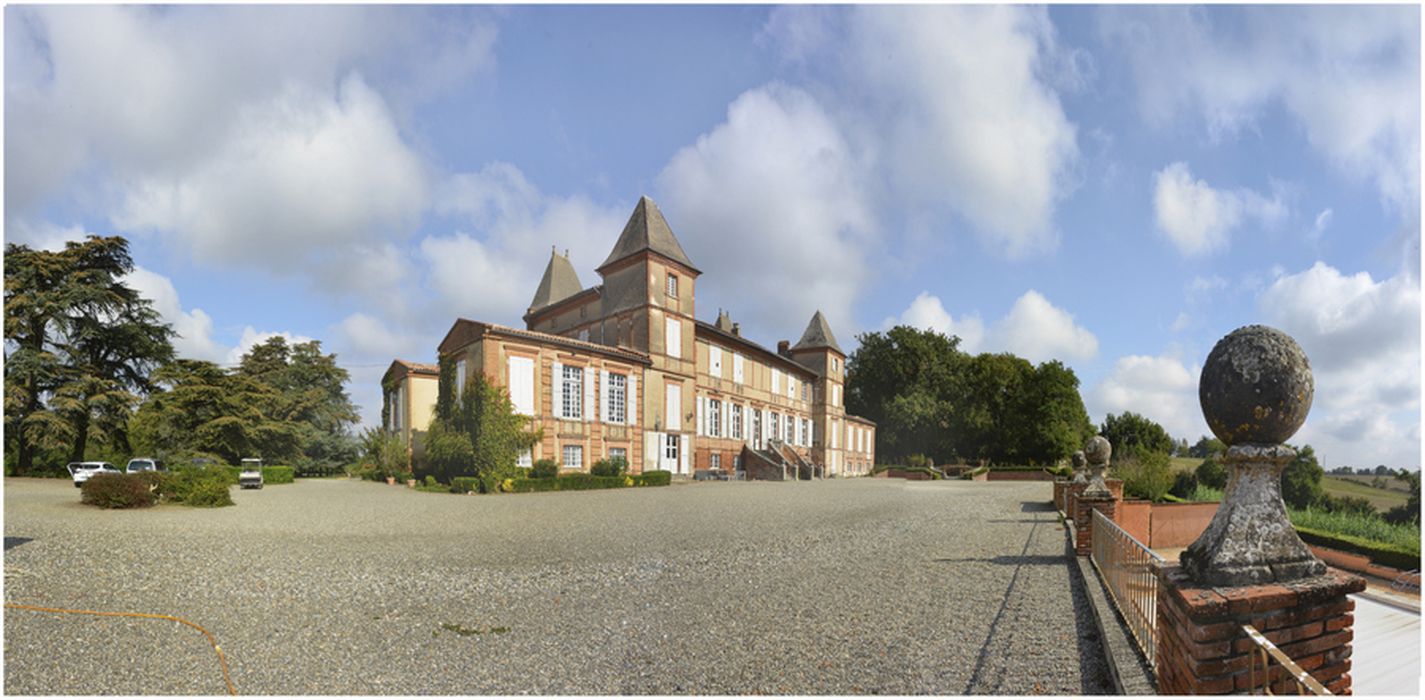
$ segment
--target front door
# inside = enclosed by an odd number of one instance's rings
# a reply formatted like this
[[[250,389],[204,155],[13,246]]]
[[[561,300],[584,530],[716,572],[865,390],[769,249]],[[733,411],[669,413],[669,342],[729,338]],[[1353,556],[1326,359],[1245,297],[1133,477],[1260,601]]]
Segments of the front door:
[[[680,436],[672,433],[662,434],[660,469],[676,473],[681,473],[680,464]]]

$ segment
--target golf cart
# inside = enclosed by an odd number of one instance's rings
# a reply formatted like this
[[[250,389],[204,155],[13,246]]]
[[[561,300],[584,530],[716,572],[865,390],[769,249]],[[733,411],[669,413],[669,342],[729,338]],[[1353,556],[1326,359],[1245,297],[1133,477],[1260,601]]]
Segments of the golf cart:
[[[239,475],[239,484],[240,488],[253,488],[260,489],[263,487],[262,460],[258,458],[243,458],[241,461],[241,471]]]

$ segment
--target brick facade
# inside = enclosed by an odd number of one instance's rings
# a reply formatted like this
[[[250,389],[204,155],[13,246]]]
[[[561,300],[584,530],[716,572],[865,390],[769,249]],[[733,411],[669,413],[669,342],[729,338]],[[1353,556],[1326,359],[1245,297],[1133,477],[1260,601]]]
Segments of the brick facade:
[[[1156,671],[1159,695],[1244,694],[1252,683],[1249,669],[1256,646],[1242,630],[1242,624],[1253,626],[1333,694],[1350,694],[1354,602],[1346,596],[1365,589],[1365,579],[1331,569],[1326,575],[1280,584],[1233,587],[1199,587],[1175,563],[1155,567],[1158,582]],[[1275,694],[1287,692],[1284,668],[1273,664],[1268,666]],[[1263,674],[1259,663],[1257,673],[1259,683]]]

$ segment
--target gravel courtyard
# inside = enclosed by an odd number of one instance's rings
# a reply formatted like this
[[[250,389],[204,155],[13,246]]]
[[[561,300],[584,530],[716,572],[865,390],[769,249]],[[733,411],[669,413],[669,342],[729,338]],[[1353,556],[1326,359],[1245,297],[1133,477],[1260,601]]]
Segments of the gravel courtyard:
[[[425,493],[370,482],[315,480],[234,493],[237,507],[209,510],[164,506],[138,511],[103,511],[82,505],[68,480],[5,479],[5,602],[55,607],[162,613],[186,618],[212,631],[228,658],[234,684],[240,694],[922,694],[1102,694],[1111,692],[1093,622],[1070,568],[1047,482],[912,482],[864,479],[803,483],[680,483],[664,488],[475,497]],[[199,632],[175,622],[4,610],[4,691],[8,694],[223,694],[226,689],[213,651]]]

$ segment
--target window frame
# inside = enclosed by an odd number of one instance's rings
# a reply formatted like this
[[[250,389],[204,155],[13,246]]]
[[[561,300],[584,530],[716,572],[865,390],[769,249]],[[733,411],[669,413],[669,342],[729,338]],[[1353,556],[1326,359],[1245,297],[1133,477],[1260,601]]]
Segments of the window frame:
[[[667,272],[665,282],[665,293],[668,297],[676,299],[679,298],[678,288],[679,282],[678,277],[675,273]]]
[[[561,469],[569,469],[582,470],[583,466],[583,445],[577,444],[566,444],[561,446]],[[577,463],[571,466],[569,460],[571,454],[578,456]]]
[[[626,424],[627,410],[627,389],[628,375],[611,372],[608,375],[608,383],[607,394],[609,405],[607,410],[609,422],[615,424]]]
[[[563,365],[560,384],[561,396],[561,414],[559,418],[565,420],[583,420],[584,384],[584,367],[576,365]],[[572,385],[573,394],[572,399],[570,394]]]

